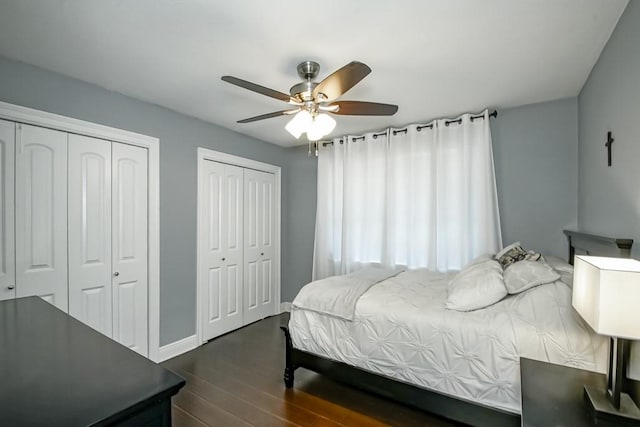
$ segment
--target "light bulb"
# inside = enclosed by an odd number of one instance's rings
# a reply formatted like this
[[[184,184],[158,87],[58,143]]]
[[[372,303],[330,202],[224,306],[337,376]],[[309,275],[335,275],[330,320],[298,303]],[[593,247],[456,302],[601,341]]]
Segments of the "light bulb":
[[[289,133],[297,139],[301,136],[302,133],[306,132],[308,128],[312,125],[313,118],[309,112],[305,110],[301,110],[289,121],[285,128]]]
[[[312,141],[316,141],[333,131],[336,125],[336,121],[332,117],[327,114],[319,114],[314,117],[313,122],[307,131],[307,136],[308,140]]]

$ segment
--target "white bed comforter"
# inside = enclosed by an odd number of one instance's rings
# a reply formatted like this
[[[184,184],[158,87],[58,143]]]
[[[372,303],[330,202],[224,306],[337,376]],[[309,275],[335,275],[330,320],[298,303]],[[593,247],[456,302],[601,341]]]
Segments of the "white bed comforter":
[[[292,304],[295,309],[303,309],[339,317],[346,320],[354,320],[355,316],[356,305],[363,294],[368,291],[370,287],[384,280],[399,274],[403,270],[372,267],[367,267],[347,275],[329,277],[309,283],[301,289]]]
[[[561,281],[537,287],[506,299],[485,309],[465,313],[444,309],[448,282],[453,275],[413,269],[373,285],[358,301],[353,321],[293,307],[289,327],[296,348],[460,398],[520,414],[519,356],[602,372],[606,369],[606,340],[594,334],[571,308],[571,289]]]

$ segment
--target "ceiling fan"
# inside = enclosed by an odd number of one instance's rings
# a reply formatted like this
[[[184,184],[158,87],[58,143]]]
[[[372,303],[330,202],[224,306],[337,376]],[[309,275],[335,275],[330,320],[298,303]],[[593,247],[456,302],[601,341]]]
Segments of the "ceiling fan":
[[[327,114],[373,116],[389,116],[395,114],[398,109],[397,105],[357,101],[345,101],[337,99],[358,83],[372,71],[365,63],[353,61],[334,72],[319,83],[314,81],[318,74],[320,67],[318,63],[313,61],[304,61],[297,66],[297,73],[303,81],[291,87],[289,95],[254,83],[231,76],[223,76],[221,80],[241,87],[288,103],[295,108],[278,111],[240,120],[236,123],[248,123],[260,120],[282,116],[295,114],[294,118],[287,124],[286,130],[298,139],[306,131],[309,141],[315,141],[331,132],[335,127],[335,120]]]

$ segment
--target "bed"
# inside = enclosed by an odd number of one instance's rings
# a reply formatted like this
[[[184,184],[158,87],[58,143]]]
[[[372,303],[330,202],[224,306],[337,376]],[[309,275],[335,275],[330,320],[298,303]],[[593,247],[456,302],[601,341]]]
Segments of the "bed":
[[[558,280],[506,298],[482,310],[463,312],[446,310],[447,285],[455,273],[437,273],[426,270],[413,270],[404,272],[371,286],[358,300],[353,321],[304,309],[292,310],[289,328],[283,327],[286,339],[286,362],[284,379],[287,387],[293,387],[295,369],[302,367],[321,373],[363,389],[451,419],[473,425],[500,426],[520,426],[519,358],[523,357],[603,372],[607,369],[607,341],[594,334],[571,307],[571,284]],[[570,256],[581,253],[628,257],[632,239],[612,239],[571,231],[564,231],[569,240]]]

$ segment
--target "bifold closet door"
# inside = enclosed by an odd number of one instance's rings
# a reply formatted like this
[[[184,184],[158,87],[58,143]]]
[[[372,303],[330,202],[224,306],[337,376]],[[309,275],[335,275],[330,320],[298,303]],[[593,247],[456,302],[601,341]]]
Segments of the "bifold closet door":
[[[67,133],[28,125],[17,124],[15,165],[16,193],[16,297],[37,295],[66,312],[68,311],[67,264]]]
[[[244,323],[247,324],[275,314],[275,252],[274,248],[275,220],[275,178],[274,174],[244,168],[244,258]]]
[[[114,142],[112,146],[112,294],[113,320],[113,339],[143,355],[148,355],[148,152],[145,148]]]
[[[201,188],[200,213],[202,233],[199,251],[199,271],[202,288],[201,298],[202,326],[202,339],[207,340],[243,326],[242,304],[243,256],[243,168],[211,161],[205,161],[199,179]]]
[[[14,203],[14,164],[15,132],[15,124],[11,122],[0,120],[0,232],[0,300],[10,299],[15,298],[16,294],[15,265],[14,212],[15,208]]]
[[[70,134],[68,144],[68,201],[69,231],[68,235],[69,277],[69,313],[77,319],[110,337],[112,336],[111,233],[111,142],[94,138]]]

